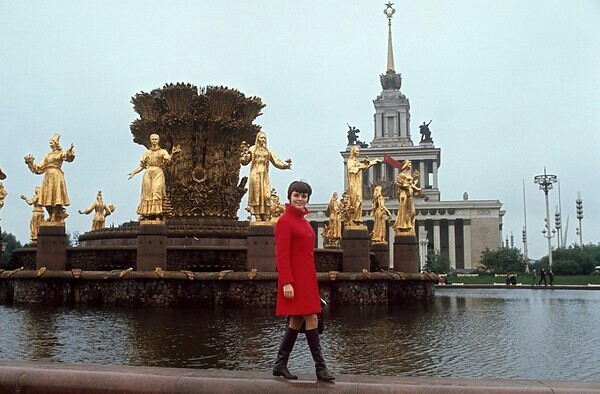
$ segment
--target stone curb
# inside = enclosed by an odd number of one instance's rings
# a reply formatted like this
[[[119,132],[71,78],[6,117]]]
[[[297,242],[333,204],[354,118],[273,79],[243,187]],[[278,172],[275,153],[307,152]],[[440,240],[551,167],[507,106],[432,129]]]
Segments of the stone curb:
[[[452,378],[400,377],[345,375],[337,375],[335,383],[318,382],[313,375],[301,374],[299,380],[291,381],[270,376],[270,372],[180,369],[169,368],[50,363],[13,361],[0,361],[0,392],[4,393],[53,394],[64,394],[85,393],[92,394],[141,393],[148,394],[235,393],[260,394],[283,393],[290,394],[311,392],[324,393],[442,393],[512,393],[516,392],[535,393],[600,393],[600,382],[576,382],[556,381],[548,382],[513,380],[456,379]]]

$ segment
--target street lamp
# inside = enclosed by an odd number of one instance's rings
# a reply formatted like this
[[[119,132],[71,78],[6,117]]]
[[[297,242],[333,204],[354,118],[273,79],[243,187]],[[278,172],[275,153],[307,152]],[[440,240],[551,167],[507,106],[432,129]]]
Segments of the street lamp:
[[[534,178],[534,183],[539,185],[540,190],[544,190],[546,212],[545,227],[542,231],[545,238],[547,238],[548,247],[549,269],[552,269],[552,248],[551,239],[557,231],[554,229],[550,230],[550,216],[549,212],[548,191],[553,188],[553,184],[557,182],[557,175],[551,175],[546,173],[546,169],[544,166],[544,175],[536,175]]]
[[[582,234],[582,230],[583,208],[583,202],[580,196],[580,192],[578,192],[578,197],[576,201],[576,207],[577,217],[579,224],[578,228],[577,229],[577,234],[579,237],[580,248],[583,249]]]

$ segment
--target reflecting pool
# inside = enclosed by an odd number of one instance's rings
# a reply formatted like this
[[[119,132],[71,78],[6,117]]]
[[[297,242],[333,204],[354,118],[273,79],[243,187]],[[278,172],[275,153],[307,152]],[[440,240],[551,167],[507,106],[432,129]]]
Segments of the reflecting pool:
[[[600,291],[508,289],[462,289],[438,288],[432,305],[410,307],[388,306],[350,306],[329,308],[324,314],[326,331],[322,338],[324,352],[330,368],[334,373],[481,378],[515,378],[533,380],[599,380],[600,362],[598,323],[600,319]],[[242,370],[267,370],[271,368],[284,327],[283,319],[274,318],[272,309],[230,309],[193,307],[171,308],[59,307],[12,305],[0,305],[1,360],[37,360],[41,361]],[[313,372],[305,338],[301,335],[290,360],[290,369],[295,372]]]

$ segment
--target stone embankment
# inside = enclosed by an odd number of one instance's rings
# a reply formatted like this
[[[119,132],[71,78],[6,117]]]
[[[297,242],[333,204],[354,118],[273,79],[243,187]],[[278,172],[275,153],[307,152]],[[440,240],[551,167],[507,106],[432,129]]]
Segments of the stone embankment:
[[[413,377],[401,377],[337,375],[334,383],[317,382],[313,374],[299,374],[299,380],[292,381],[273,377],[269,371],[235,371],[92,365],[82,365],[0,361],[0,393],[57,394],[85,393],[90,394],[159,394],[205,394],[225,393],[266,394],[297,394],[310,392],[327,393],[375,394],[380,393],[450,393],[454,394],[485,393],[495,394],[508,393],[600,393],[600,382],[496,380]]]

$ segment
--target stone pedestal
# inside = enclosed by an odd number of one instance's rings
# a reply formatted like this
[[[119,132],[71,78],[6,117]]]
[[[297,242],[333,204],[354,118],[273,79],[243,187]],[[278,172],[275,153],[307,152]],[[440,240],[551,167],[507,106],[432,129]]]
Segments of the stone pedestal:
[[[387,242],[381,242],[377,243],[371,243],[371,251],[375,254],[378,266],[373,268],[374,271],[382,269],[386,271],[389,270],[390,263],[389,250],[389,246]]]
[[[405,234],[401,233],[395,235],[394,242],[394,271],[409,273],[419,273],[419,260],[418,243],[414,233],[409,233]]]
[[[137,258],[136,271],[154,271],[156,267],[167,270],[167,230],[164,221],[158,220],[142,220],[140,222],[137,240]]]
[[[246,267],[249,272],[254,268],[262,272],[276,272],[275,246],[274,229],[274,223],[253,222],[248,228],[247,247],[247,256]]]
[[[367,227],[363,225],[357,226],[345,226],[342,235],[343,261],[343,272],[360,272],[364,269],[370,270],[370,240]]]
[[[39,225],[36,256],[36,270],[45,267],[49,270],[58,270],[62,271],[66,270],[66,253],[67,239],[64,224],[59,224],[48,222],[43,222]]]

